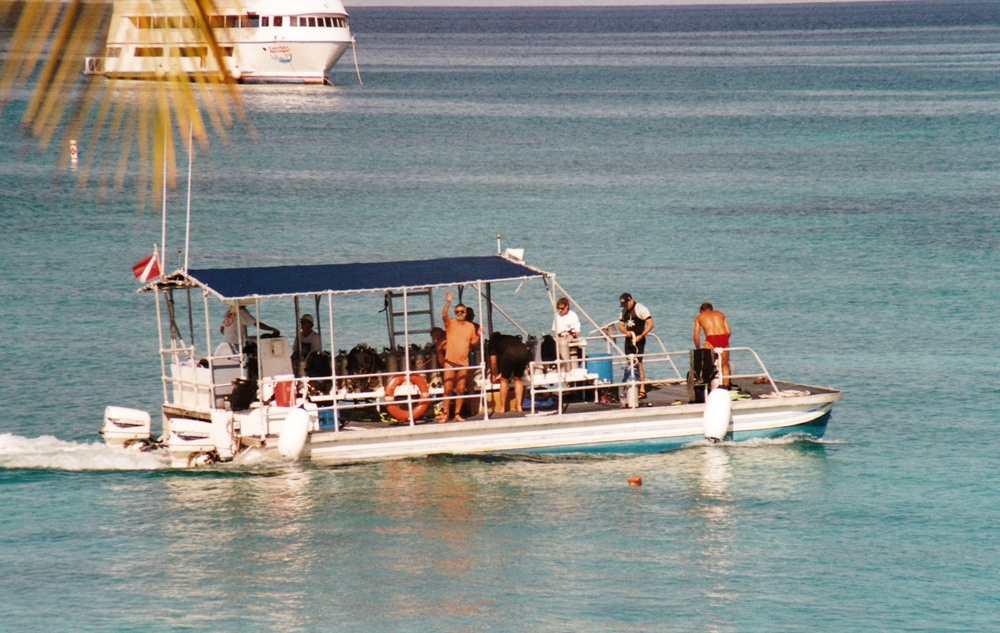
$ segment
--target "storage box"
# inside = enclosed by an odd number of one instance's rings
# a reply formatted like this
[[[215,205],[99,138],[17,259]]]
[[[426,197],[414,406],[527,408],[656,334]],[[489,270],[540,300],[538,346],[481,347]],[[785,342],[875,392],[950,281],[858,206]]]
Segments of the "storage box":
[[[612,362],[610,356],[606,354],[593,353],[595,354],[588,354],[585,360],[586,370],[589,373],[597,374],[597,378],[598,382],[608,383],[612,382]]]

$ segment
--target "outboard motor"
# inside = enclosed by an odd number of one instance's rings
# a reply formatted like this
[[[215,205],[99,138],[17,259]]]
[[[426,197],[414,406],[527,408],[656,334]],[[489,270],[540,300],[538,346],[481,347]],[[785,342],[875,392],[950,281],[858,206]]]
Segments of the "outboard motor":
[[[103,425],[100,432],[106,444],[110,446],[123,447],[148,444],[151,432],[151,417],[148,412],[124,407],[109,406],[105,409]]]

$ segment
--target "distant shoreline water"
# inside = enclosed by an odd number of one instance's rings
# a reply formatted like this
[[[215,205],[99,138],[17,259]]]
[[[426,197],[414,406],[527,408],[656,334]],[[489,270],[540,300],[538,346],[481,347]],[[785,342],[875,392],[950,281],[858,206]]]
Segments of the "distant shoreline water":
[[[911,29],[915,28],[990,25],[1000,25],[1000,3],[989,0],[921,0],[911,1],[737,5],[628,6],[532,7],[355,7],[347,6],[359,42],[363,42],[365,31],[383,33],[509,32],[514,33],[598,33],[618,32],[641,33],[661,32],[810,31],[867,28]]]

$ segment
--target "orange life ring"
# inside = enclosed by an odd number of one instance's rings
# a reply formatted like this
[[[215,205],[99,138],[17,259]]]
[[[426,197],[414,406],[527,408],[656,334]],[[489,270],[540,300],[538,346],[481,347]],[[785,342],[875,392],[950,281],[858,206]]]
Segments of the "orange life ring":
[[[419,397],[424,401],[415,403],[412,407],[412,415],[414,419],[421,417],[426,411],[429,405],[429,400],[430,393],[428,384],[424,378],[416,374],[410,374],[408,381],[404,374],[396,374],[390,378],[385,387],[386,411],[398,421],[408,421],[410,417],[410,406],[395,404],[393,400],[393,395],[396,389],[404,383],[408,382],[417,388],[419,392]]]

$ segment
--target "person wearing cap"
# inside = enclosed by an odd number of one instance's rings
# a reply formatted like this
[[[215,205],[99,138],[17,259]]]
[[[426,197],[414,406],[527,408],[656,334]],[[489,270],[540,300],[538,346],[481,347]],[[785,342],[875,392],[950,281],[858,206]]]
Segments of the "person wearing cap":
[[[312,329],[314,323],[311,314],[305,314],[300,318],[299,325],[300,327],[295,339],[292,356],[292,365],[296,376],[301,377],[304,373],[304,363],[311,352],[322,350],[322,345],[319,333]]]
[[[636,358],[640,380],[639,399],[646,398],[644,383],[645,379],[644,369],[642,361],[647,335],[653,330],[654,322],[650,312],[644,305],[637,303],[629,293],[625,292],[620,295],[621,316],[618,325],[619,331],[625,334],[625,355],[635,354]]]

